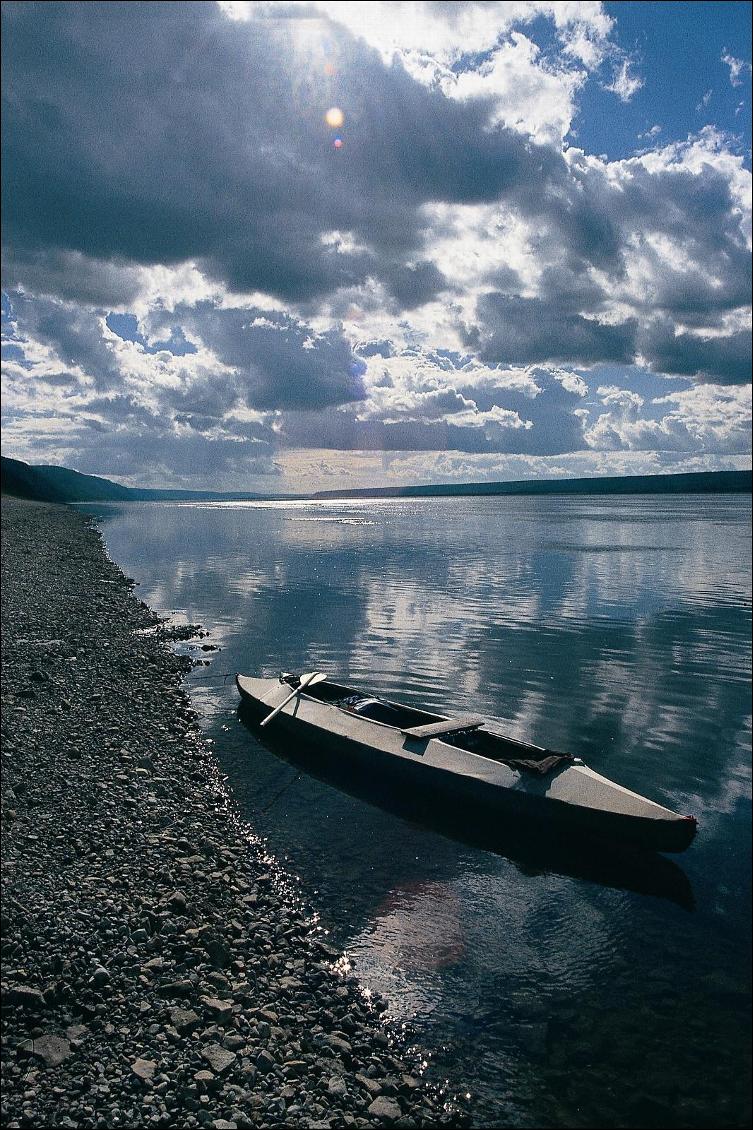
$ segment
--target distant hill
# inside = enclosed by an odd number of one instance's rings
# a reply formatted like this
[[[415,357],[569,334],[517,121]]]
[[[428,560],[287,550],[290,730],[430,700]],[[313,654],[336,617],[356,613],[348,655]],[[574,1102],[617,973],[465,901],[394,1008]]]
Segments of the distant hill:
[[[49,465],[31,465],[16,459],[0,457],[0,475],[3,492],[14,496],[43,501],[58,502],[201,500],[215,501],[230,500],[249,500],[264,497],[258,494],[197,491],[169,489],[130,488],[101,477],[83,474],[66,468]]]
[[[626,494],[751,492],[751,471],[722,471],[656,475],[455,484],[434,484],[419,486],[371,488],[318,492],[310,496],[268,495],[239,492],[219,492],[169,489],[130,488],[101,477],[83,474],[66,468],[48,465],[30,465],[19,460],[3,457],[0,461],[0,475],[3,493],[25,498],[53,502],[144,501],[238,501],[275,498],[310,497],[316,499],[398,497],[581,494]]]
[[[752,470],[660,474],[654,475],[533,480],[455,484],[434,484],[418,486],[373,488],[318,492],[312,496],[317,499],[387,497],[486,496],[492,495],[611,494],[630,494],[751,492]]]
[[[0,464],[2,491],[19,497],[52,502],[107,500],[127,500],[130,496],[128,488],[99,477],[86,475],[64,468],[49,466],[33,466],[18,460],[2,457]]]

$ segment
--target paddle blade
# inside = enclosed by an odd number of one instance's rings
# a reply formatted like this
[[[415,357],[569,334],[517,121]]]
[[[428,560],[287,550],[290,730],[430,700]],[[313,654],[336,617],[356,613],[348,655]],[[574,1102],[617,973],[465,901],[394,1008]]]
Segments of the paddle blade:
[[[269,714],[261,721],[260,726],[264,727],[279,714],[286,705],[302,691],[309,686],[325,681],[327,677],[325,673],[319,672],[313,672],[303,676],[300,681],[299,686],[293,689],[289,695]]]

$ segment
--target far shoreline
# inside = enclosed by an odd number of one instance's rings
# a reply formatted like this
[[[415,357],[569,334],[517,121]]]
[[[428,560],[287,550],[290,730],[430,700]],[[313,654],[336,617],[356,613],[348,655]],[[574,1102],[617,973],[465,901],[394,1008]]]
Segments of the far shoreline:
[[[191,501],[202,502],[311,502],[344,499],[527,496],[601,496],[749,493],[753,488],[753,471],[749,469],[636,475],[431,484],[358,488],[342,488],[303,494],[289,493],[142,488],[129,487],[111,480],[61,467],[30,465],[19,460],[2,457],[0,464],[3,493],[42,501],[63,502]]]

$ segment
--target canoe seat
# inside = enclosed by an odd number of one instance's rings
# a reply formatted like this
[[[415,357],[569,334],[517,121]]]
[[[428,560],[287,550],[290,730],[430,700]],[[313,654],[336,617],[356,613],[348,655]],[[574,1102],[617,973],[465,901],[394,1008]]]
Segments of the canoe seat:
[[[411,738],[429,738],[454,733],[465,730],[476,729],[482,725],[486,720],[483,716],[474,715],[451,719],[447,719],[439,722],[406,728],[402,728],[402,733]]]

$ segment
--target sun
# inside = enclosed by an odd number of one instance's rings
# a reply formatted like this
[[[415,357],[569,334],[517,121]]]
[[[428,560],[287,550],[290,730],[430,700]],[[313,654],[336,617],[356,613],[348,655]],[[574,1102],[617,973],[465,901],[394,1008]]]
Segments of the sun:
[[[326,111],[325,118],[327,125],[334,129],[338,129],[344,124],[345,116],[343,112],[339,107],[333,106]]]

